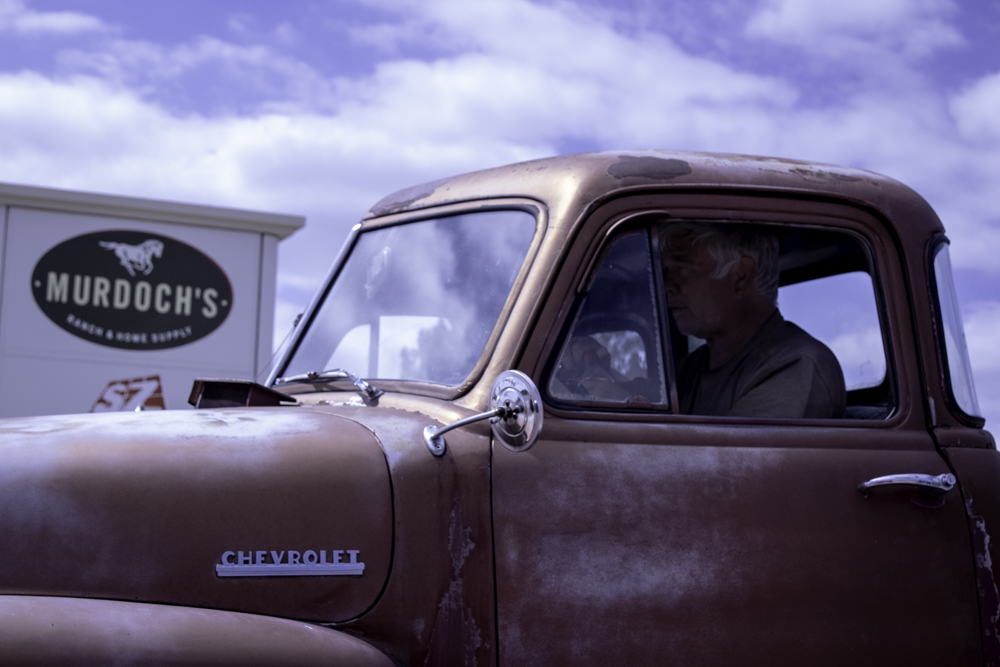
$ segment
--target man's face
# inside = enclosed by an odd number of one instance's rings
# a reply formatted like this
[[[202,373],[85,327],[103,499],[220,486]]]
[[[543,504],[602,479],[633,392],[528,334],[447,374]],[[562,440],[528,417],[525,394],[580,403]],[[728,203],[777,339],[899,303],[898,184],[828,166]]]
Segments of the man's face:
[[[674,247],[663,255],[664,282],[668,306],[681,333],[711,340],[725,331],[730,325],[729,319],[736,310],[734,290],[730,274],[719,279],[710,277],[716,266],[716,262],[702,244],[691,244],[685,237],[675,239]]]

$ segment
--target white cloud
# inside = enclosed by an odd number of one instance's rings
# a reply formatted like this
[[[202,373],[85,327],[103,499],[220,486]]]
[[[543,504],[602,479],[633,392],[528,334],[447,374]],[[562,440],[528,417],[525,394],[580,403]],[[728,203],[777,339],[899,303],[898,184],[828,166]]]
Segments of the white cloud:
[[[877,386],[882,382],[886,371],[884,347],[881,330],[876,326],[864,330],[847,332],[836,337],[828,346],[835,354],[843,369],[848,390],[857,388]]]
[[[688,53],[662,35],[645,32],[627,35],[574,6],[513,0],[460,3],[455,0],[430,0],[396,5],[400,21],[371,30],[392,54],[428,37],[445,49],[429,62],[389,55],[368,76],[333,78],[271,46],[237,45],[210,36],[171,46],[110,38],[100,51],[64,51],[59,60],[63,72],[88,74],[58,78],[29,73],[0,75],[0,180],[306,214],[307,228],[282,244],[276,342],[304,305],[335,254],[348,228],[380,197],[398,188],[474,169],[548,155],[573,142],[610,148],[678,148],[753,153],[829,161],[874,169],[905,181],[927,197],[942,215],[952,239],[954,264],[996,272],[1000,235],[994,195],[1000,188],[1000,153],[993,144],[998,83],[986,77],[951,101],[926,86],[902,57],[887,65],[897,77],[891,89],[871,85],[822,108],[801,108],[796,82],[746,71]],[[777,31],[821,48],[846,44],[918,53],[912,36],[946,19],[949,5],[935,0],[844,1],[836,6],[812,1],[813,15],[783,2],[768,2],[752,29],[776,39]],[[193,113],[178,111],[173,97],[229,85],[256,103]],[[233,30],[251,20],[236,16]]]
[[[981,78],[951,100],[950,108],[954,116],[959,129],[965,138],[975,141],[1000,141],[1000,81],[1000,71]]]
[[[487,7],[494,15],[468,18],[472,25],[484,18],[526,45],[546,43],[548,34],[562,35],[561,44],[520,49],[482,27],[467,39],[485,42],[483,48],[430,62],[400,59],[383,62],[372,76],[352,80],[324,78],[309,66],[264,47],[244,47],[205,37],[170,48],[142,42],[111,41],[102,52],[65,52],[61,57],[62,67],[97,73],[58,80],[32,74],[3,76],[0,115],[6,152],[0,159],[0,177],[69,186],[276,208],[329,212],[346,208],[360,214],[368,204],[397,187],[467,170],[553,153],[557,140],[582,136],[614,144],[646,145],[680,134],[697,137],[734,110],[761,123],[775,107],[788,107],[794,100],[794,88],[775,79],[735,72],[713,62],[684,54],[667,40],[649,35],[635,42],[579,15],[566,16],[523,2],[511,2],[513,14],[505,17],[494,2]],[[179,115],[156,102],[155,92],[207,64],[229,72],[280,78],[287,87],[274,93],[287,104],[267,103],[251,114]],[[441,30],[465,29],[453,16]],[[554,50],[565,48],[571,55],[556,59]],[[522,22],[535,22],[534,33],[523,28]]]
[[[969,304],[965,317],[966,335],[971,357],[976,360],[978,369],[985,373],[994,375],[1000,382],[1000,346],[995,344],[996,332],[1000,331],[1000,301],[980,301]]]
[[[283,299],[293,300],[290,308],[279,303],[276,341],[286,332],[288,312],[300,311],[328,268],[348,229],[382,196],[408,185],[485,166],[520,161],[553,152],[550,146],[532,148],[489,135],[422,136],[420,125],[384,123],[384,117],[356,112],[340,116],[309,113],[262,113],[247,117],[232,115],[213,117],[173,114],[128,88],[89,76],[58,80],[31,73],[0,75],[0,180],[14,182],[302,214],[308,217],[307,229],[282,243],[282,256],[295,258],[280,265]]]
[[[1000,301],[981,301],[969,304],[963,315],[965,321],[966,335],[980,406],[987,420],[987,427],[1000,441],[1000,334]]]
[[[105,24],[99,19],[93,16],[78,12],[39,12],[28,9],[21,0],[0,0],[0,32],[11,31],[23,34],[46,33],[68,34],[101,30],[106,28]]]
[[[467,45],[464,51],[428,62],[399,59],[382,62],[372,77],[346,83],[341,92],[353,102],[342,105],[344,119],[355,115],[374,120],[379,126],[438,141],[489,135],[527,148],[530,153],[544,152],[550,146],[577,142],[608,147],[667,147],[724,150],[765,151],[797,99],[794,87],[778,79],[737,71],[707,59],[687,54],[663,36],[645,33],[630,38],[562,4],[555,8],[519,1],[458,6],[447,1],[417,4],[418,18],[408,17],[396,37],[402,42],[433,34],[440,43]],[[379,26],[380,38],[392,44],[392,27]]]
[[[689,55],[663,36],[645,31],[628,37],[571,4],[542,5],[524,0],[485,0],[472,4],[451,0],[431,0],[407,5],[414,14],[396,26],[378,25],[378,38],[384,42],[414,42],[433,37],[436,43],[443,43],[456,53],[428,63],[436,68],[450,62],[465,70],[477,80],[475,88],[454,87],[475,96],[490,91],[490,77],[503,70],[501,94],[515,93],[521,76],[526,74],[525,93],[535,93],[533,76],[543,75],[544,93],[553,87],[592,87],[618,107],[633,104],[641,107],[688,100],[706,104],[727,104],[737,101],[754,101],[765,104],[787,104],[795,100],[795,89],[776,78],[739,72],[705,58]],[[593,126],[602,109],[587,109]]]
[[[896,52],[912,57],[924,56],[938,49],[963,44],[963,38],[956,28],[945,21],[945,17],[954,11],[954,3],[948,0],[765,0],[761,8],[754,13],[747,25],[747,34],[781,43],[797,45],[810,51],[829,56],[857,55],[879,49]]]
[[[304,62],[284,55],[270,47],[261,45],[238,45],[215,38],[202,36],[189,42],[167,47],[145,41],[113,40],[99,51],[65,50],[56,55],[63,70],[89,72],[104,80],[120,84],[142,92],[148,97],[169,103],[172,97],[189,98],[204,97],[203,86],[252,99],[255,107],[265,106],[270,110],[306,110],[329,109],[333,103],[335,84]],[[239,100],[233,99],[226,107],[237,108]]]
[[[292,44],[296,43],[298,37],[297,32],[292,24],[288,22],[283,22],[274,29],[274,36],[280,41],[286,44]]]

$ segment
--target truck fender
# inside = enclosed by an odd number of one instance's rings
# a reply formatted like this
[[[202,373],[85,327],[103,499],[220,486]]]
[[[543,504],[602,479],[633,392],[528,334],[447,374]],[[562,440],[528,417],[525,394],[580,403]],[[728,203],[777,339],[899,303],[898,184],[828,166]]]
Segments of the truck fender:
[[[0,599],[0,655],[4,664],[61,665],[133,665],[347,665],[392,667],[395,663],[379,650],[360,639],[322,626],[290,620],[236,612],[120,601],[57,597],[2,595]]]

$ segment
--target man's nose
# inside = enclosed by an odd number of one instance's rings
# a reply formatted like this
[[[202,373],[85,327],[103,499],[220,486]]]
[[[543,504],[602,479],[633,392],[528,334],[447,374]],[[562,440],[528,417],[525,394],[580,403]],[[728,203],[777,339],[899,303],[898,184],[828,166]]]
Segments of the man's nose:
[[[673,278],[672,272],[667,271],[663,272],[664,289],[667,294],[675,294],[679,291],[679,286]]]

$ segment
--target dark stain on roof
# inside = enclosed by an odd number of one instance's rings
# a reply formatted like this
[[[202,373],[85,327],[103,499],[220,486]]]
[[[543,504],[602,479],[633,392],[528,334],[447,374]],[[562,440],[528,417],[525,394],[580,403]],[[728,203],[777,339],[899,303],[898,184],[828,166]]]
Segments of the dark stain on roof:
[[[617,179],[621,179],[633,177],[644,178],[652,180],[667,180],[690,174],[692,170],[688,162],[677,159],[646,156],[638,156],[620,155],[616,163],[609,166],[607,174]]]
[[[430,196],[442,185],[452,179],[446,178],[406,188],[396,192],[382,199],[371,208],[371,215],[380,216],[404,210],[417,201]]]

